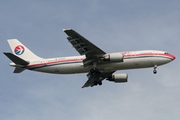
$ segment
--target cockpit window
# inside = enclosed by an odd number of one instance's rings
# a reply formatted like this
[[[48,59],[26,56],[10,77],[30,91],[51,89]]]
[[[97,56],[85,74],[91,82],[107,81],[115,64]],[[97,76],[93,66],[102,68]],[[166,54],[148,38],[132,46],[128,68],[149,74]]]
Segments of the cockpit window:
[[[165,54],[168,54],[166,51]]]

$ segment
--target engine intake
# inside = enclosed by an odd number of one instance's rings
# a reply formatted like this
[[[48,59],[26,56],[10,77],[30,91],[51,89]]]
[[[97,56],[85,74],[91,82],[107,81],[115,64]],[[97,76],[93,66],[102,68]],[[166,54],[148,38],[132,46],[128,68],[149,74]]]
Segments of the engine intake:
[[[113,74],[112,76],[107,79],[107,80],[111,81],[115,81],[113,82],[118,83],[127,82],[128,76],[127,74]]]
[[[104,59],[104,61],[119,62],[123,62],[123,59],[124,57],[122,53],[110,53],[112,54],[107,54],[103,57]]]

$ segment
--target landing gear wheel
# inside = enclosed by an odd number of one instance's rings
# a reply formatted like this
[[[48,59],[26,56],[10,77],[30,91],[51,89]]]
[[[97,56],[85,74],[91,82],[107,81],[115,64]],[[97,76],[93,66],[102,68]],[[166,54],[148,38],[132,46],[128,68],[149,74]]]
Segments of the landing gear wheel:
[[[97,86],[98,84],[98,82],[96,81],[94,81],[94,85]]]
[[[157,72],[157,70],[154,70],[153,73],[156,74]]]
[[[153,73],[156,74],[157,72],[156,67],[157,69],[157,65],[155,65],[154,68]]]
[[[102,81],[101,82],[100,80],[99,85],[102,85]]]
[[[94,73],[95,72],[99,72],[99,71],[97,68],[93,68]]]
[[[100,73],[98,69],[96,68],[94,68],[90,70],[91,74],[97,74],[98,73],[99,74]]]
[[[94,81],[94,86],[101,85],[102,85],[102,81]]]

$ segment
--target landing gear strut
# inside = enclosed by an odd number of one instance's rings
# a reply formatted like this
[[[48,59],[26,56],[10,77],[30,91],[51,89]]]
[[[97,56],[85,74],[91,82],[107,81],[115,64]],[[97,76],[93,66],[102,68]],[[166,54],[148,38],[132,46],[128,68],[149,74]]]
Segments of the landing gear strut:
[[[99,70],[95,67],[97,67],[97,62],[95,62],[97,61],[93,62],[93,67],[90,71],[91,75],[96,75],[100,74]]]
[[[100,73],[98,69],[96,68],[94,68],[90,70],[91,75],[99,74]]]
[[[102,85],[102,81],[99,81],[100,75],[100,73],[98,69],[96,68],[94,68],[90,70],[90,72],[91,76],[92,76],[96,77],[98,81],[94,81],[94,86],[98,85]]]
[[[97,67],[97,62],[93,62],[93,67],[90,71],[91,76],[95,76],[93,77],[97,78],[97,81],[94,81],[94,85],[91,86],[102,85],[102,81],[100,79],[100,74],[101,74],[99,70],[95,67]]]
[[[156,74],[157,72],[156,68],[157,70],[157,65],[155,65],[154,68],[153,73]]]

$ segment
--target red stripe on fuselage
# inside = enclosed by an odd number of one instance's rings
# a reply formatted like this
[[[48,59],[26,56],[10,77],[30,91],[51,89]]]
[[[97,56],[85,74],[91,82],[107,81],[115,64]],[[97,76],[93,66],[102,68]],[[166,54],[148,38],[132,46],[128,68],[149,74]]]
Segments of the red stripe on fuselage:
[[[151,53],[147,53],[149,54],[124,54],[124,58],[130,58],[143,57],[164,57],[169,58],[173,60],[175,59],[175,56],[171,54],[163,54],[153,53],[155,54]]]
[[[44,62],[36,64],[29,65],[23,68],[28,68],[39,67],[47,65],[59,64],[66,63],[76,62],[80,62],[83,60],[79,59],[78,60],[74,59],[76,60],[61,60],[50,62]]]
[[[65,60],[57,60],[57,61],[55,60],[51,62],[44,62],[36,64],[29,65],[24,67],[25,68],[29,69],[39,67],[50,65],[54,65],[59,64],[68,63],[81,62],[85,59],[83,58],[77,58],[79,59],[75,58],[77,59]],[[168,58],[174,60],[175,58],[175,56],[171,54],[162,54],[154,53],[140,54],[136,54],[130,53],[128,54],[123,54],[125,59],[128,59],[142,57],[163,57]]]

